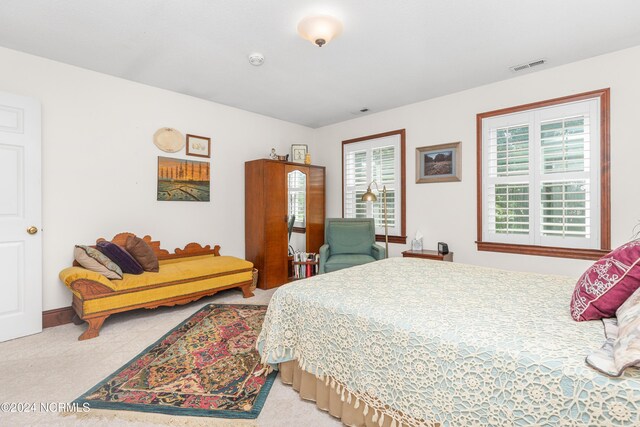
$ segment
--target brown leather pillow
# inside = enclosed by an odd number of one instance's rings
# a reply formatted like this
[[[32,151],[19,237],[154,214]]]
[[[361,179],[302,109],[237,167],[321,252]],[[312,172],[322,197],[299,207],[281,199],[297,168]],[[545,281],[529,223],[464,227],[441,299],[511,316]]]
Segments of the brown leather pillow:
[[[145,271],[155,272],[159,272],[159,265],[157,257],[151,247],[143,240],[135,236],[129,236],[125,244],[125,248],[128,253],[132,255]]]

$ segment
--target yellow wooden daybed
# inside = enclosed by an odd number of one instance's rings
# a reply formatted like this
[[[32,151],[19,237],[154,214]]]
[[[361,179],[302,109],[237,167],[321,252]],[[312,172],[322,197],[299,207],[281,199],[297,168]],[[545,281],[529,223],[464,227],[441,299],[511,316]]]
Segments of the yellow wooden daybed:
[[[239,287],[245,298],[252,297],[253,266],[251,262],[231,256],[220,256],[220,246],[216,245],[213,249],[208,245],[204,247],[197,243],[190,243],[183,249],[177,248],[173,254],[160,247],[160,241],[153,241],[149,235],[142,239],[149,244],[158,258],[160,267],[158,272],[145,272],[139,275],[125,274],[122,280],[111,280],[99,273],[83,268],[76,263],[72,266],[61,271],[59,277],[73,293],[73,307],[76,313],[75,323],[80,324],[82,319],[88,323],[88,328],[78,339],[83,340],[97,337],[104,320],[112,314],[140,308],[154,308],[188,303],[203,297],[212,295],[222,290]],[[110,241],[124,247],[126,240],[133,233],[120,233]]]

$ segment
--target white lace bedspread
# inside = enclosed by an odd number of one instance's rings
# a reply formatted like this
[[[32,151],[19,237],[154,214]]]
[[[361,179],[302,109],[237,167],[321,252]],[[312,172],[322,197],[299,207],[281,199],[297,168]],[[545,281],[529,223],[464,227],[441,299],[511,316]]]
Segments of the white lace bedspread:
[[[570,317],[569,304],[575,280],[564,277],[511,272],[468,265],[408,258],[392,258],[374,263],[318,276],[281,287],[272,297],[257,345],[265,363],[274,364],[297,358],[307,371],[334,378],[348,400],[352,399],[379,414],[411,425],[431,425],[434,421],[446,426],[500,425],[589,426],[640,425],[640,369],[630,369],[620,378],[609,378],[586,366],[584,360],[591,351],[600,347],[604,339],[601,321],[575,322]]]

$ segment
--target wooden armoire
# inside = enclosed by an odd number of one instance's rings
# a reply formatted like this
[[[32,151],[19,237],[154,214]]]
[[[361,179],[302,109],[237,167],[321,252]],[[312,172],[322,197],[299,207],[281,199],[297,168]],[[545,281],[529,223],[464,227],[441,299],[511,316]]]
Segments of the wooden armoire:
[[[300,171],[306,175],[306,252],[318,252],[324,241],[325,203],[325,167],[264,159],[245,162],[245,258],[253,263],[259,272],[258,288],[269,289],[289,282],[288,265],[288,174],[293,171]]]

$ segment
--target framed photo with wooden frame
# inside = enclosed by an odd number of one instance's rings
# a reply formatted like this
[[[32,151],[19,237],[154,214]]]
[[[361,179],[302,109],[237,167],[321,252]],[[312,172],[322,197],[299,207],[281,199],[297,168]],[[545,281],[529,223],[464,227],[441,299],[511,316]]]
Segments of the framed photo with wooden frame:
[[[416,183],[427,183],[444,182],[461,181],[461,141],[450,143],[416,148]]]
[[[304,144],[292,144],[291,147],[291,161],[297,163],[304,163],[305,161],[305,157],[308,152],[308,145]]]
[[[209,158],[211,157],[211,139],[206,137],[188,134],[186,136],[186,154],[190,156]]]

